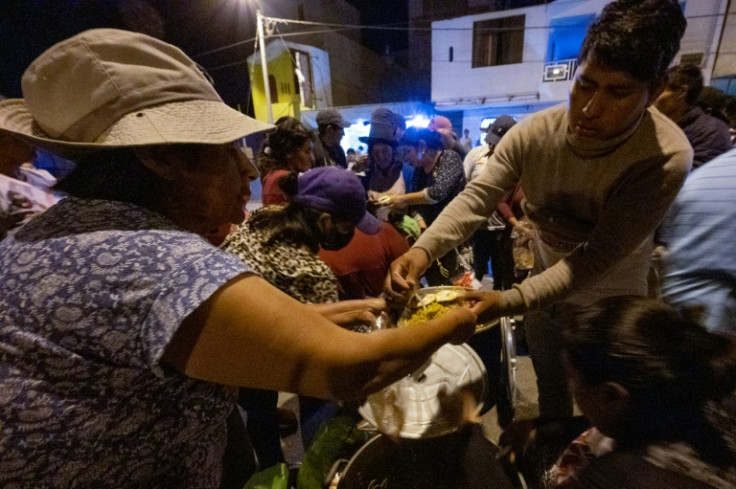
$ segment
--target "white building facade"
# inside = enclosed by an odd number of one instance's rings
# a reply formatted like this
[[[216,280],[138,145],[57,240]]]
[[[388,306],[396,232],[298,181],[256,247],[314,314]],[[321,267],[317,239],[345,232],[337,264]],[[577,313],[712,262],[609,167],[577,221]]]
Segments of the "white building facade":
[[[577,64],[576,57],[587,28],[610,0],[555,0],[548,4],[460,17],[432,23],[431,99],[437,111],[462,112],[463,129],[469,129],[473,139],[479,138],[484,127],[499,115],[510,114],[518,119],[544,108],[566,100]],[[674,63],[694,63],[702,67],[706,85],[711,84],[712,77],[715,86],[727,92],[731,85],[736,91],[736,57],[734,50],[736,35],[736,9],[729,0],[687,0],[679,2],[689,23]]]

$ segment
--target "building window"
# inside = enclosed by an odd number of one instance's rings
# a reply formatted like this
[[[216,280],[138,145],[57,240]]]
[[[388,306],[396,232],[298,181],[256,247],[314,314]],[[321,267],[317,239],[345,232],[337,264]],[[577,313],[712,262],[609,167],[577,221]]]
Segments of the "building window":
[[[473,28],[473,51],[472,68],[483,67],[518,63],[522,62],[524,38],[525,15],[516,16],[475,22]]]

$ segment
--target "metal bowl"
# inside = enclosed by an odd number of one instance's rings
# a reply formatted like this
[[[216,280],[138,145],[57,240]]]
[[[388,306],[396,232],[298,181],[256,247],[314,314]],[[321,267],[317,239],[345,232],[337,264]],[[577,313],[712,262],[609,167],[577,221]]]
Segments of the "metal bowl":
[[[460,296],[467,292],[472,292],[474,289],[468,287],[452,286],[435,286],[433,287],[428,287],[417,290],[415,296],[420,299],[429,294],[435,294],[442,291],[456,291]],[[496,326],[499,324],[499,318],[485,323],[478,323],[476,326],[475,334],[483,332]],[[406,307],[400,316],[399,321],[407,319],[418,309],[414,307]]]

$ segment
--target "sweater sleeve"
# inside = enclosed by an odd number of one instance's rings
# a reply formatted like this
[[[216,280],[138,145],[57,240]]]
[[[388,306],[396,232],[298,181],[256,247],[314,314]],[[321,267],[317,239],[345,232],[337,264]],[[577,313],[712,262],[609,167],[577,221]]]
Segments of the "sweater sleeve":
[[[554,265],[503,292],[501,298],[501,309],[507,313],[519,313],[530,309],[541,308],[563,299],[596,283],[652,235],[684,182],[692,160],[691,148],[684,148],[671,154],[659,157],[661,162],[642,162],[639,169],[635,164],[614,186],[610,197],[587,239]]]
[[[442,256],[450,250],[465,241],[493,212],[506,191],[514,187],[519,178],[518,161],[514,156],[514,151],[511,144],[504,145],[505,142],[511,143],[513,128],[504,138],[477,177],[467,184],[464,190],[449,203],[427,231],[423,233],[414,245],[426,251],[432,260]],[[508,154],[503,151],[504,146],[509,148]]]

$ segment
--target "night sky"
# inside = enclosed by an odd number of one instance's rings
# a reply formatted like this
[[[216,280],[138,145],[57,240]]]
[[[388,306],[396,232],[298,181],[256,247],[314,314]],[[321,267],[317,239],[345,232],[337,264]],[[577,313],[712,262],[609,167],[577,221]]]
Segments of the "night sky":
[[[129,29],[154,35],[178,46],[204,66],[216,67],[244,61],[253,48],[252,44],[205,56],[201,60],[196,57],[199,53],[247,39],[246,22],[255,23],[255,19],[247,10],[241,13],[253,17],[240,20],[240,12],[232,10],[232,2],[227,2],[229,7],[226,12],[222,6],[226,3],[203,0],[118,0],[5,0],[0,3],[0,58],[2,65],[0,72],[0,93],[8,97],[21,97],[20,78],[27,65],[49,46],[86,29],[98,27],[111,27]],[[211,72],[220,95],[229,103],[236,103],[247,96],[248,91],[246,62],[224,69],[218,69]]]
[[[215,87],[226,102],[232,105],[248,103],[249,84],[246,58],[254,50],[255,11],[244,2],[227,0],[0,0],[0,94],[9,97],[21,97],[20,78],[27,65],[44,50],[53,44],[84,30],[96,27],[114,27],[146,32],[178,46],[209,71],[215,82]],[[406,22],[406,0],[348,0],[352,5],[361,10],[361,24],[367,24]],[[406,48],[406,32],[391,32],[363,31],[362,42],[381,54],[389,43],[393,50]],[[218,48],[239,43],[237,46],[214,52]]]

